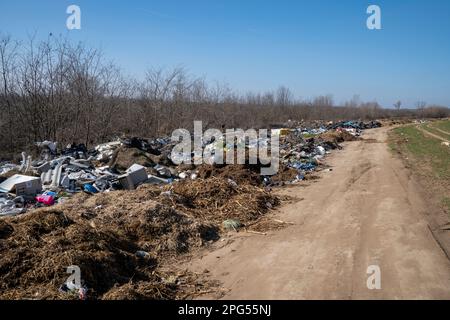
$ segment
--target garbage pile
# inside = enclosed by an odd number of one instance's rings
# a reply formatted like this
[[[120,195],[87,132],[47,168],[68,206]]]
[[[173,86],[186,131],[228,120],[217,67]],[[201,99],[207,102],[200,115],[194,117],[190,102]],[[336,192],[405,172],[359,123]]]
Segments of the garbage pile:
[[[137,164],[142,157],[147,160],[147,156],[136,156],[136,153],[150,152],[156,156],[161,157],[163,141],[159,138],[157,148],[153,145],[145,144],[143,139],[131,139],[119,140],[96,146],[94,150],[88,151],[84,145],[69,145],[58,153],[56,147],[57,143],[46,141],[35,144],[41,149],[39,157],[35,160],[24,152],[22,154],[22,160],[20,165],[9,163],[3,164],[0,168],[0,185],[1,205],[0,216],[13,215],[21,213],[32,207],[49,206],[66,201],[70,197],[77,193],[82,192],[92,194],[124,189],[133,190],[139,185],[145,182],[156,184],[169,183],[173,181],[172,174],[169,169],[159,164],[155,164],[149,159],[141,164]],[[124,158],[130,156],[130,164],[127,168],[123,168]],[[150,167],[155,175],[146,173]]]
[[[334,123],[327,126],[328,129],[338,129],[344,130],[355,136],[360,136],[361,132],[366,129],[369,129],[378,128],[382,126],[381,122],[377,121],[371,121],[366,123],[359,121],[341,121],[343,122]]]
[[[323,125],[313,128],[305,128],[291,129],[281,140],[280,152],[281,160],[281,167],[280,174],[284,174],[285,178],[282,181],[274,184],[294,183],[297,181],[305,180],[309,174],[315,171],[323,162],[324,157],[333,150],[337,149],[341,149],[340,143],[347,141],[352,141],[357,140],[361,132],[354,132],[340,126],[332,129],[328,129]],[[266,183],[270,184],[277,180],[277,176],[264,178]],[[286,178],[286,172],[290,173],[291,180]],[[294,171],[297,174],[293,175]]]
[[[20,214],[30,209],[62,203],[75,194],[82,192],[92,194],[122,190],[132,190],[144,183],[163,185],[187,179],[194,180],[199,177],[206,178],[217,175],[238,182],[248,182],[253,185],[270,186],[288,184],[303,180],[320,166],[322,159],[333,149],[340,148],[339,143],[356,139],[364,129],[379,127],[380,123],[375,121],[367,122],[349,121],[334,123],[316,122],[310,127],[272,129],[272,134],[280,135],[280,170],[275,176],[260,176],[261,165],[219,165],[214,162],[214,151],[218,141],[204,141],[203,146],[204,152],[209,152],[211,156],[207,163],[199,166],[189,165],[176,165],[171,157],[171,152],[175,144],[167,137],[150,140],[136,137],[119,139],[99,145],[89,151],[84,144],[71,144],[59,151],[57,142],[47,141],[35,143],[39,150],[36,160],[23,151],[21,164],[4,163],[0,167],[0,216],[6,216]],[[260,138],[256,140],[244,140],[246,152],[254,148],[267,147],[269,138]],[[224,153],[234,152],[236,146],[223,144]],[[285,126],[293,126],[294,122],[289,122]]]
[[[197,276],[175,269],[178,257],[218,240],[223,232],[246,230],[263,230],[273,222],[262,217],[280,204],[280,199],[270,191],[270,187],[297,182],[306,179],[320,167],[326,154],[340,147],[340,142],[359,139],[343,126],[329,129],[325,123],[312,128],[302,127],[277,130],[280,137],[280,170],[275,176],[260,176],[261,164],[228,165],[204,164],[198,166],[172,163],[171,152],[174,145],[168,137],[156,139],[125,138],[99,145],[90,150],[81,144],[72,144],[58,151],[56,142],[45,141],[37,144],[39,151],[35,158],[23,152],[21,164],[4,163],[0,167],[0,299],[176,299],[190,297],[209,288],[210,282],[198,281]],[[78,266],[81,271],[82,284],[68,283],[66,270],[70,266]],[[246,151],[256,146],[253,142],[246,142]],[[204,142],[204,148],[212,148],[214,141]],[[227,152],[233,152],[232,146],[227,146]],[[268,141],[257,141],[258,146]]]

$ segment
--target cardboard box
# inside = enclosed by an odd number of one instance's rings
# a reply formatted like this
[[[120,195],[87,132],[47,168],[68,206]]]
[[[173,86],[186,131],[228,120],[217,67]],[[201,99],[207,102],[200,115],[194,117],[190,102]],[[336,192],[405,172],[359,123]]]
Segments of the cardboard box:
[[[145,169],[146,168],[142,166],[137,164],[133,164],[128,170],[127,168],[127,173],[118,177],[120,183],[125,189],[132,190],[136,188],[136,186],[148,180],[148,175]]]
[[[40,177],[35,177],[16,174],[0,184],[0,192],[7,193],[14,193],[18,196],[34,196],[42,191],[42,186]]]

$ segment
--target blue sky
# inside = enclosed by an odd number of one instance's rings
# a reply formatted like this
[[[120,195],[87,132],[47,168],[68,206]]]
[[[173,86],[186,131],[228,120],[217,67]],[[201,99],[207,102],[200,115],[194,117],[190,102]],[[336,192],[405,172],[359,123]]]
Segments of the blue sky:
[[[288,86],[297,97],[306,98],[331,93],[339,104],[357,94],[364,100],[375,100],[389,108],[398,98],[407,106],[413,106],[418,99],[433,104],[450,105],[450,0],[393,0],[387,1],[341,0],[294,1],[244,0],[164,0],[158,1],[54,0],[0,1],[0,31],[23,41],[34,32],[38,37],[46,38],[49,32],[60,34],[102,49],[107,57],[119,64],[124,72],[141,78],[145,69],[152,66],[172,67],[182,65],[192,74],[205,77],[211,81],[225,82],[240,92],[274,90],[280,85]],[[382,12],[382,30],[371,31],[366,28],[366,9],[371,4],[380,5]],[[82,30],[66,30],[66,7],[71,4],[79,5],[82,13]]]

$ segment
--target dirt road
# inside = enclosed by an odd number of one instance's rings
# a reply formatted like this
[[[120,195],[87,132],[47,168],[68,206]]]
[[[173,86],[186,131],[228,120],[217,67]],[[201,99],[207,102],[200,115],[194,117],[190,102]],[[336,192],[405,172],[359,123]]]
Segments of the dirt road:
[[[438,135],[426,130],[425,129],[418,126],[417,128],[423,133],[427,136],[440,140],[444,142],[449,142],[449,141],[441,136]],[[441,132],[445,133],[446,132],[439,129],[433,127],[433,129],[434,129]]]
[[[238,235],[232,243],[217,249],[192,262],[190,267],[197,273],[207,269],[212,279],[221,281],[226,292],[224,299],[450,299],[450,262],[430,233],[425,215],[429,212],[420,190],[410,178],[410,174],[401,161],[392,156],[386,143],[387,128],[366,131],[364,139],[377,139],[369,142],[362,141],[347,143],[344,149],[333,154],[328,160],[334,171],[321,173],[322,178],[308,187],[296,187],[285,189],[284,193],[303,199],[284,206],[276,213],[275,218],[296,223],[282,230],[270,232],[267,236],[255,235]],[[367,269],[369,265],[378,265],[381,270],[381,290],[369,290],[366,283],[368,278]]]

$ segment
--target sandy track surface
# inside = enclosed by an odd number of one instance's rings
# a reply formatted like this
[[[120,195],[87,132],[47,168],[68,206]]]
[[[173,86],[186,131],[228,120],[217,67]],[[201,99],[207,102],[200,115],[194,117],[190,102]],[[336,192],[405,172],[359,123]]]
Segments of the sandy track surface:
[[[385,141],[388,128],[382,128],[366,131],[364,138],[372,140],[347,143],[344,150],[335,152],[328,160],[334,171],[321,173],[321,179],[306,188],[298,186],[281,191],[301,199],[284,206],[276,213],[275,218],[296,223],[282,230],[270,232],[267,236],[255,235],[238,235],[231,244],[218,248],[191,262],[190,268],[199,273],[207,268],[212,279],[220,280],[225,290],[224,299],[450,299],[450,262],[430,232],[425,215],[429,212],[423,194],[410,177],[410,173],[398,158],[392,156]],[[378,265],[381,270],[381,290],[369,290],[366,285],[368,277],[367,268],[371,265]]]

